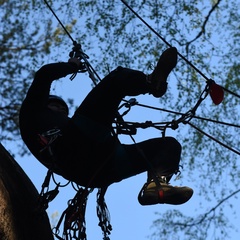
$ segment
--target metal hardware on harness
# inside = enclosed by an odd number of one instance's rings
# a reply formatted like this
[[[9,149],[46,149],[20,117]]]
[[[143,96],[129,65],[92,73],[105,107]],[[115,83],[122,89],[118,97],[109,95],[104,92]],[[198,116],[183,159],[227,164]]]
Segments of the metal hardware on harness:
[[[174,120],[172,123],[173,129],[175,129],[177,128],[179,123],[181,123],[186,124],[190,122],[190,121],[195,115],[197,109],[205,98],[206,98],[209,92],[209,87],[211,83],[209,82],[208,82],[205,87],[205,88],[202,92],[199,99],[198,100],[194,107],[186,113],[181,116],[178,120]]]
[[[90,189],[82,187],[78,189],[76,194],[73,199],[69,200],[68,206],[62,214],[56,226],[53,230],[53,233],[56,238],[60,240],[87,240],[86,229],[85,215],[88,197],[93,190],[93,188]],[[107,187],[98,189],[97,198],[97,215],[99,219],[99,224],[98,224],[101,228],[104,236],[103,239],[106,240],[110,240],[108,235],[111,233],[112,227],[110,223],[110,215],[104,198],[105,192],[106,194]],[[60,228],[63,224],[63,230],[61,235],[60,233]]]
[[[40,195],[39,193],[39,198],[38,200],[39,206],[41,210],[46,210],[48,207],[50,202],[56,197],[59,192],[59,184],[56,184],[56,186],[54,190],[49,191],[49,187],[51,176],[52,178],[53,172],[50,170],[48,170],[47,174],[44,181],[42,185],[42,189]]]
[[[69,57],[72,58],[78,58],[80,65],[78,72],[82,73],[88,71],[87,67],[86,66],[86,61],[84,61],[90,57],[82,51],[81,44],[75,43],[74,42],[74,47],[73,47],[71,52],[69,53]],[[74,78],[73,75],[70,79],[72,80]]]
[[[44,146],[41,150],[40,152],[44,151],[44,150],[48,149],[51,156],[53,155],[51,148],[52,147],[50,147],[53,142],[60,136],[62,136],[61,130],[57,128],[53,128],[55,129],[52,129],[38,135],[40,139],[40,143]]]
[[[125,116],[131,109],[131,107],[137,104],[137,102],[135,98],[131,98],[131,99],[127,101],[121,105],[119,106],[118,110],[122,108],[122,107],[126,107],[128,109],[121,114],[120,116],[119,112],[116,118],[117,120],[116,124],[116,128],[117,134],[134,135],[138,132],[137,131],[136,127],[128,124],[123,120],[123,116]]]
[[[110,214],[108,210],[107,206],[105,202],[104,196],[106,192],[107,188],[107,187],[105,188],[100,188],[98,189],[97,198],[97,215],[99,219],[99,225],[101,228],[104,236],[103,240],[110,240],[109,236],[107,236],[111,234],[112,227],[110,223]]]
[[[81,44],[79,44],[74,41],[74,46],[69,54],[70,57],[73,58],[78,58],[80,63],[80,67],[78,72],[82,73],[84,72],[88,72],[89,74],[89,76],[95,85],[97,84],[97,79],[95,78],[95,74],[98,78],[99,81],[100,79],[100,78],[92,67],[88,60],[89,56],[82,51]],[[75,77],[77,73],[77,71],[75,74],[74,72],[70,78],[70,80],[73,80]]]

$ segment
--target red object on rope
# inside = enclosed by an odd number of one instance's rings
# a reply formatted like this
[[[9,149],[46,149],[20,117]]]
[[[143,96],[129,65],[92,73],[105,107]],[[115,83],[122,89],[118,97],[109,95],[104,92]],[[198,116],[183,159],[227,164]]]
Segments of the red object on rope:
[[[212,83],[210,86],[210,95],[212,100],[214,104],[218,105],[223,101],[224,97],[224,93],[223,88],[219,85],[215,83]]]

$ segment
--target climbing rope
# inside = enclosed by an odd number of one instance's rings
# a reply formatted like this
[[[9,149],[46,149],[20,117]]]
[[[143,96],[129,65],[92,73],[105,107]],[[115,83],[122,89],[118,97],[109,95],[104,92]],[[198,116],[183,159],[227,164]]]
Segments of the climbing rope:
[[[125,0],[121,0],[121,1],[132,13],[148,27],[156,36],[164,42],[167,46],[172,47],[171,44],[156,31],[140,16],[137,12],[133,10],[130,6]],[[180,57],[190,66],[203,77],[206,81],[207,82],[214,84],[212,85],[216,84],[214,80],[210,79],[205,75],[204,75],[202,71],[201,71],[193,64],[186,58],[180,53],[178,51],[178,56]],[[229,92],[231,92],[226,89],[223,89]],[[221,87],[222,89],[224,88],[222,87]],[[232,91],[231,93],[233,94]]]
[[[170,113],[181,115],[181,117],[176,120],[174,118],[172,121],[168,122],[154,123],[150,121],[146,121],[145,123],[133,122],[122,121],[117,119],[115,123],[116,127],[118,133],[121,134],[121,128],[125,128],[123,134],[127,134],[129,132],[133,134],[137,134],[137,128],[147,128],[152,127],[162,131],[163,138],[165,136],[165,132],[167,128],[172,128],[170,129],[176,130],[180,123],[187,124],[193,128],[217,143],[231,151],[239,155],[240,155],[240,151],[237,150],[227,145],[200,129],[189,121],[194,118],[215,123],[229,126],[233,127],[240,128],[240,126],[238,125],[210,119],[199,117],[195,115],[198,108],[202,102],[207,96],[209,94],[210,88],[209,84],[212,83],[207,82],[206,86],[195,105],[192,109],[185,113],[181,113],[173,111],[146,105],[140,104],[133,98],[128,101],[124,100],[125,103],[120,106],[120,108],[125,107],[128,109],[123,113],[121,117],[125,115],[130,111],[131,107],[136,105],[152,109],[163,111]]]

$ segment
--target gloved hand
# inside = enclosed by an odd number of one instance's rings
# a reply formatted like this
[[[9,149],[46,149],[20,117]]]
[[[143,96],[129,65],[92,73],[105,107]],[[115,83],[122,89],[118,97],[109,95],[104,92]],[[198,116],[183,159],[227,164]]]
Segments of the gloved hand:
[[[78,70],[79,69],[81,68],[83,63],[77,58],[71,58],[68,60],[68,64],[69,63],[73,65],[77,66]]]

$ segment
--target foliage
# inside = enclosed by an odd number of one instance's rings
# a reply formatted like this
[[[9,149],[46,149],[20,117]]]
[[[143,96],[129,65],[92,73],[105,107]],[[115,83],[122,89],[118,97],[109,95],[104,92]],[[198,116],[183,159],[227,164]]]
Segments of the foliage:
[[[205,87],[207,79],[212,79],[225,88],[237,93],[240,86],[239,42],[240,38],[239,31],[239,1],[227,0],[216,0],[212,1],[196,0],[187,1],[181,0],[158,1],[143,0],[135,1],[131,0],[127,3],[135,11],[162,37],[160,38],[152,31],[123,4],[124,1],[101,0],[63,1],[57,0],[49,3],[64,25],[77,42],[81,43],[83,49],[90,57],[96,67],[96,71],[104,75],[119,65],[139,69],[145,72],[150,73],[161,52],[169,45],[176,46],[180,54],[178,64],[169,83],[169,91],[162,99],[165,108],[185,113],[195,105]],[[9,1],[0,1],[2,22],[0,27],[1,35],[0,39],[1,103],[1,140],[19,138],[17,116],[19,107],[33,76],[33,72],[48,58],[57,59],[68,52],[72,46],[71,40],[56,20],[43,2],[26,0],[21,2],[13,0]],[[177,139],[183,144],[183,165],[188,167],[184,171],[190,180],[201,179],[196,185],[199,190],[198,194],[204,196],[207,201],[213,199],[220,200],[234,192],[239,183],[239,163],[238,155],[213,141],[187,124],[177,129]],[[204,118],[231,123],[227,125],[196,118],[191,119],[191,123],[198,128],[239,152],[239,98],[226,91],[223,104],[217,106],[213,105],[209,97],[203,102],[197,110],[196,115]],[[177,226],[184,217],[181,213],[171,212],[166,214],[160,224],[157,221],[155,225],[161,229],[161,225],[171,222],[171,226]],[[220,205],[218,218],[214,220],[215,228],[219,223],[227,222],[221,211],[224,205]],[[224,228],[216,232],[216,238],[225,234],[228,230]],[[203,224],[199,223],[195,230],[198,231],[201,227],[206,230],[206,225],[210,219]],[[197,231],[195,236],[189,235],[189,239],[202,239]],[[183,226],[178,231],[186,232],[190,229]],[[221,185],[222,192],[216,192],[216,186]],[[169,119],[178,119],[175,115],[169,114]],[[171,232],[161,232],[168,238]]]

